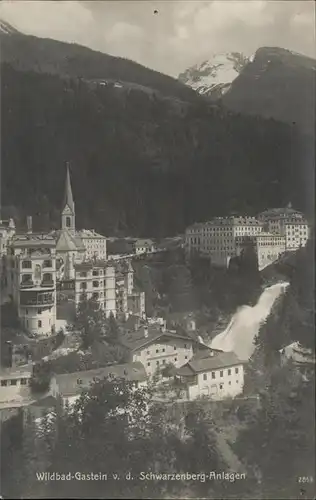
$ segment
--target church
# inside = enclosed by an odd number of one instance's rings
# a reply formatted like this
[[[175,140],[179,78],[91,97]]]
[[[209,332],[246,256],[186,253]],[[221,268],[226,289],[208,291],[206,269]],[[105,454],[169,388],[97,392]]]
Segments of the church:
[[[73,280],[75,277],[75,265],[83,262],[95,260],[107,260],[107,239],[93,230],[76,230],[76,222],[75,207],[70,178],[69,165],[67,165],[65,188],[65,192],[61,216],[61,229],[53,233],[56,239],[57,269],[57,279],[61,281]]]

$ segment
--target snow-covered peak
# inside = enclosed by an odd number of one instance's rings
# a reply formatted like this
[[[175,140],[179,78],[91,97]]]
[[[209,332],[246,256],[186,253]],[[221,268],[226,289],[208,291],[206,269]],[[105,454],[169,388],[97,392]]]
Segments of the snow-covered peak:
[[[184,72],[179,75],[179,80],[204,95],[219,97],[228,91],[231,84],[250,60],[242,54],[238,52],[234,52],[228,53],[213,54],[209,59],[204,61],[189,68]]]
[[[4,34],[9,35],[19,33],[18,30],[8,23],[7,21],[0,19],[0,34]]]

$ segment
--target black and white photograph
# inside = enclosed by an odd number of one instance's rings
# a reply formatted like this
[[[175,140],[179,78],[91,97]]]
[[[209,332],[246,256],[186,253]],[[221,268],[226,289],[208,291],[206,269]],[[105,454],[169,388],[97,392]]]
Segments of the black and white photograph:
[[[316,49],[314,0],[0,0],[0,91],[1,145],[0,250],[0,499],[315,500],[315,448],[315,157]]]

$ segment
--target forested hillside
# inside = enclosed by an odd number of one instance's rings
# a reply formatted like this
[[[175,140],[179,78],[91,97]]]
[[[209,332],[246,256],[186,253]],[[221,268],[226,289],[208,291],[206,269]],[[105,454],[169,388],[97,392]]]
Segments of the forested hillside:
[[[155,236],[178,233],[192,222],[232,211],[254,213],[267,207],[284,205],[290,200],[298,209],[309,209],[309,198],[306,194],[313,166],[308,154],[312,146],[305,137],[300,136],[289,127],[274,121],[225,113],[220,108],[207,106],[204,102],[195,104],[164,97],[157,92],[152,94],[136,89],[122,90],[114,87],[90,86],[77,79],[63,79],[57,76],[17,71],[9,65],[2,65],[2,134],[2,205],[15,207],[21,215],[40,213],[47,227],[50,218],[58,225],[65,173],[65,162],[70,160],[78,226],[93,227],[106,234],[113,234],[119,230],[138,235],[145,234]]]

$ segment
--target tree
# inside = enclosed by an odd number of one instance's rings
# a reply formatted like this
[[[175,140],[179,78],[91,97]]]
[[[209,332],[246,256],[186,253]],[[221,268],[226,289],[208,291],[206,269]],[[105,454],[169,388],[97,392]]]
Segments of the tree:
[[[104,337],[106,333],[106,316],[104,311],[97,302],[92,299],[87,300],[85,296],[84,298],[79,304],[75,320],[72,326],[72,329],[80,334],[82,342],[82,348],[85,350],[89,348],[95,342],[101,341]]]
[[[314,379],[307,382],[302,381],[290,364],[274,371],[269,385],[261,394],[260,408],[250,413],[246,422],[246,427],[240,432],[235,447],[236,452],[247,466],[249,475],[261,477],[261,493],[266,498],[274,498],[278,497],[291,498],[293,493],[298,495],[300,486],[297,482],[298,476],[313,476],[314,464],[315,459],[314,454],[315,435],[314,422],[313,393]]]

